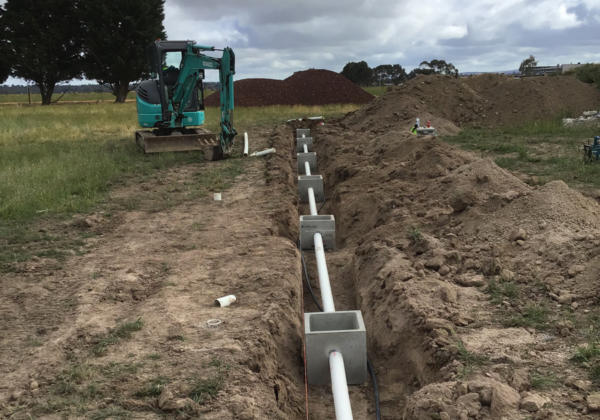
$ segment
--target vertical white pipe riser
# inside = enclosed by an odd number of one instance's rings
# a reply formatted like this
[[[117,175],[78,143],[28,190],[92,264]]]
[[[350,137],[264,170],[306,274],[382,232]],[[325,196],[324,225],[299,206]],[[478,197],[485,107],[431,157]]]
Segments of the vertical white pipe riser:
[[[248,140],[248,136],[247,132],[244,132],[244,147],[243,156],[248,156],[249,148]]]
[[[319,279],[319,285],[321,293],[323,312],[335,312],[335,308],[330,283],[327,267],[322,237],[320,233],[315,233],[314,238],[314,244],[318,275]]]
[[[303,144],[303,149],[304,153],[308,153],[308,148],[306,144]]]
[[[353,420],[352,412],[347,383],[343,358],[342,353],[333,350],[329,355],[329,360],[332,392],[334,401],[336,420]]]
[[[309,187],[307,193],[308,191],[308,196],[310,212],[311,215],[314,216],[318,215],[315,198],[314,191],[312,187]]]

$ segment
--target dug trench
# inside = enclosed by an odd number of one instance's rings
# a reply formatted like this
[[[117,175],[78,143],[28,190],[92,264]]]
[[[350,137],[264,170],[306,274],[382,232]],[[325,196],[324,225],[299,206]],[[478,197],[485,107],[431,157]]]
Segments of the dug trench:
[[[528,185],[492,161],[455,148],[434,137],[417,137],[402,131],[379,132],[353,128],[351,114],[339,122],[313,128],[319,169],[324,178],[327,201],[319,213],[335,215],[338,251],[326,254],[337,309],[361,309],[367,329],[369,352],[379,380],[382,417],[388,419],[448,419],[595,418],[593,399],[595,387],[584,364],[573,363],[579,347],[587,341],[585,329],[595,330],[600,270],[600,207],[559,180],[540,186]],[[350,388],[355,419],[374,417],[369,384]],[[325,389],[311,391],[313,418],[332,418],[331,398]],[[313,289],[319,290],[312,267]],[[305,302],[305,311],[316,309]]]

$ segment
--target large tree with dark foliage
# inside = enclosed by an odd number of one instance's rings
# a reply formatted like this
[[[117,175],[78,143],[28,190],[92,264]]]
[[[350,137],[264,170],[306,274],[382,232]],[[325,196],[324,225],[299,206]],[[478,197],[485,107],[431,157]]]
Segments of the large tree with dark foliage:
[[[4,83],[10,74],[11,70],[11,64],[12,60],[10,56],[10,51],[7,39],[6,38],[6,29],[3,18],[4,13],[4,9],[0,5],[0,83]]]
[[[147,49],[151,42],[159,38],[163,39],[166,37],[163,25],[164,13],[164,0],[80,0],[81,4],[84,38],[84,74],[89,79],[96,79],[99,83],[109,85],[116,98],[115,102],[124,102],[128,93],[130,83],[147,77],[148,73]]]
[[[341,73],[345,77],[355,83],[361,85],[367,85],[371,83],[372,79],[372,70],[364,60],[359,62],[350,62],[345,65]]]
[[[422,70],[429,70],[431,73],[447,75],[457,77],[459,73],[457,68],[451,63],[448,63],[444,60],[434,59],[430,61],[423,61],[419,64]]]
[[[60,82],[69,80],[81,76],[81,35],[78,11],[78,0],[7,0],[2,18],[3,25],[6,35],[6,44],[9,50],[10,66],[15,76],[35,82],[40,90],[43,105],[50,104],[55,85]]]
[[[406,80],[407,76],[406,72],[402,66],[398,64],[390,65],[392,64],[385,64],[377,66],[373,70],[373,82],[379,85],[392,84],[396,85]]]

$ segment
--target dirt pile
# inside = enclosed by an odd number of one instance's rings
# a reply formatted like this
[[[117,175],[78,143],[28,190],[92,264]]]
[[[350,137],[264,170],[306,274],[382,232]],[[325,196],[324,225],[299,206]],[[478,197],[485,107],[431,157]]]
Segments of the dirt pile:
[[[343,127],[333,124],[315,128],[316,148],[329,199],[322,212],[335,214],[339,248],[349,254],[346,276],[354,280],[358,307],[362,310],[369,336],[370,353],[381,383],[383,417],[392,419],[469,418],[496,418],[519,419],[535,413],[535,418],[585,418],[590,409],[585,399],[595,391],[593,385],[578,388],[568,384],[589,383],[588,372],[570,360],[587,336],[575,326],[589,325],[600,295],[600,205],[557,181],[538,187],[529,185],[491,161],[455,148],[431,137],[415,137],[404,131],[380,133],[380,126],[364,129],[377,120],[386,125],[385,113],[403,112],[401,97],[416,106],[423,106],[419,100],[394,91],[342,120]],[[539,378],[556,378],[551,387],[540,385]],[[446,117],[454,118],[448,105]],[[398,106],[394,112],[391,104],[393,99]]]
[[[350,103],[363,104],[372,100],[373,96],[341,75],[332,71],[319,69],[309,69],[311,70],[300,71],[283,80],[267,79],[245,79],[234,82],[234,97],[236,106],[300,105],[346,104]],[[219,106],[219,95],[217,91],[205,99],[205,106]]]
[[[494,126],[518,124],[528,121],[551,118],[563,113],[575,116],[586,110],[595,109],[600,105],[600,91],[590,84],[585,84],[570,76],[520,78],[498,75],[482,75],[463,78],[456,78],[434,75],[418,77],[400,86],[391,88],[386,94],[375,99],[372,103],[350,115],[343,121],[349,125],[357,124],[364,129],[386,129],[410,126],[416,117],[420,117],[422,121],[431,120],[434,126],[441,129],[442,134],[451,134],[455,129],[447,122],[460,127],[467,125]]]

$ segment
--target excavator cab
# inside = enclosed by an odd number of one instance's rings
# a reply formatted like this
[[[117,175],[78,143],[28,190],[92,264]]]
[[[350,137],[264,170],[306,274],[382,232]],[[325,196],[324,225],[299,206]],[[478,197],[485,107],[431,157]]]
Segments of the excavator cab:
[[[191,41],[162,41],[158,40],[149,47],[149,55],[151,79],[141,82],[138,86],[136,99],[139,125],[152,130],[136,132],[136,141],[146,153],[166,151],[213,150],[209,154],[213,160],[227,153],[232,145],[236,132],[232,125],[233,105],[233,75],[235,71],[233,51],[229,48],[224,49],[222,58],[217,58],[206,55],[203,51],[215,51],[215,47],[198,46]],[[221,132],[218,136],[200,127],[205,120],[203,80],[206,68],[220,70]]]

